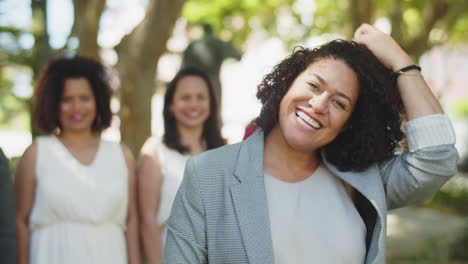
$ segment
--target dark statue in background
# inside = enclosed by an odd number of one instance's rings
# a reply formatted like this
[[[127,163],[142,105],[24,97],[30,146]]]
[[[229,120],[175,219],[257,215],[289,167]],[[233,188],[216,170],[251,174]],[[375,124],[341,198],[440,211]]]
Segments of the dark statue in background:
[[[212,26],[208,24],[203,24],[204,36],[200,39],[192,41],[183,53],[181,68],[194,67],[204,71],[210,78],[213,84],[219,104],[221,104],[222,92],[221,84],[219,74],[223,61],[228,58],[233,58],[238,60],[241,58],[241,54],[237,50],[232,43],[223,41],[216,38],[213,34]]]

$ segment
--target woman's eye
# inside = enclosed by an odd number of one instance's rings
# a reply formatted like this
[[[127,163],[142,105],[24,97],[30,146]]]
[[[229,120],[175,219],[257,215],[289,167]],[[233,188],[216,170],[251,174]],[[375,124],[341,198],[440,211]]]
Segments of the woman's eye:
[[[338,100],[336,100],[334,101],[336,105],[343,109],[345,109],[345,105],[340,101]]]
[[[319,86],[315,83],[308,83],[310,87],[314,90],[319,90]]]

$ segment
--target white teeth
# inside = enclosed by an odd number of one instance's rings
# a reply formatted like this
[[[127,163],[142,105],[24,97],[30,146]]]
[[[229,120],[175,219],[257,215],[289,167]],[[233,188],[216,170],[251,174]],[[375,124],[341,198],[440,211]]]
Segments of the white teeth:
[[[311,118],[306,114],[301,111],[296,111],[296,114],[302,119],[309,125],[314,128],[317,129],[321,128],[321,125],[317,122]]]
[[[197,117],[201,114],[198,112],[190,112],[189,111],[188,116],[193,117]]]
[[[71,116],[72,118],[73,119],[79,121],[80,121],[84,118],[83,115],[79,114],[75,114]]]

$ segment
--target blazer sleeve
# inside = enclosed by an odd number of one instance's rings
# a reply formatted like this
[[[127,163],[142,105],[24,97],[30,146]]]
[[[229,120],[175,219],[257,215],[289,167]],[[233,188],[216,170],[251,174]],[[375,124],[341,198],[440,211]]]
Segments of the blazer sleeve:
[[[166,244],[164,250],[163,264],[176,263],[180,264],[187,263],[208,263],[207,257],[206,234],[206,217],[204,204],[198,182],[194,159],[189,157],[185,168],[184,177],[176,195],[173,205],[170,217],[165,224],[167,231]]]
[[[395,209],[409,204],[423,201],[429,198],[452,176],[456,173],[456,165],[458,158],[458,153],[454,146],[455,142],[455,134],[451,123],[448,117],[444,114],[436,114],[422,117],[407,122],[406,127],[406,133],[409,149],[410,150],[382,163],[379,167],[384,186],[386,192],[387,204],[388,209]]]

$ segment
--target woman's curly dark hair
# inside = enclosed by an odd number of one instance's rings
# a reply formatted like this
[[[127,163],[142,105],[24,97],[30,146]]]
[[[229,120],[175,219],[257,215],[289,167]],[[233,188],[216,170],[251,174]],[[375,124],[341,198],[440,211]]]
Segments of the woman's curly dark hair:
[[[255,121],[267,134],[277,125],[279,118],[280,102],[296,78],[311,64],[321,59],[330,58],[343,61],[347,65],[355,72],[359,81],[360,92],[355,108],[347,124],[347,128],[342,132],[330,143],[321,148],[324,152],[326,159],[332,164],[342,171],[361,171],[367,168],[373,163],[382,161],[393,156],[396,148],[404,135],[401,129],[401,113],[403,109],[400,95],[392,80],[392,72],[383,65],[371,52],[368,48],[353,41],[335,40],[314,49],[308,49],[300,47],[296,48],[291,55],[275,66],[272,72],[266,75],[258,87],[257,97],[263,105],[259,116]]]
[[[90,58],[76,55],[72,57],[64,56],[53,59],[40,71],[33,97],[33,109],[35,125],[43,132],[48,134],[54,132],[57,128],[60,129],[61,125],[59,120],[60,104],[63,94],[65,79],[84,78],[89,82],[95,99],[96,107],[96,116],[91,128],[93,132],[99,133],[111,125],[112,114],[110,106],[111,91],[109,81],[109,76],[106,68],[101,63]]]
[[[202,71],[196,68],[188,67],[179,71],[169,84],[168,84],[164,100],[163,115],[165,130],[163,137],[163,143],[170,148],[174,149],[183,154],[188,152],[189,150],[187,146],[182,145],[175,118],[170,109],[174,97],[178,82],[183,78],[187,76],[195,76],[204,80],[207,85],[209,93],[210,113],[207,120],[204,122],[204,126],[202,136],[206,143],[207,150],[219,147],[225,145],[226,141],[221,134],[221,123],[219,109],[219,105],[216,98],[213,86],[208,76]]]

